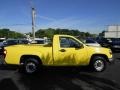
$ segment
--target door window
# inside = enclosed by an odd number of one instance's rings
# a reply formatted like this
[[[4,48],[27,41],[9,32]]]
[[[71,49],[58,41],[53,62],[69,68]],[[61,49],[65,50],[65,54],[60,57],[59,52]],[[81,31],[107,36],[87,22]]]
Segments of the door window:
[[[61,37],[60,40],[60,47],[65,48],[73,48],[81,46],[79,45],[81,44],[77,41],[71,38],[65,37]]]
[[[60,47],[65,48],[69,48],[70,47],[70,43],[68,38],[62,38],[64,37],[60,38]]]

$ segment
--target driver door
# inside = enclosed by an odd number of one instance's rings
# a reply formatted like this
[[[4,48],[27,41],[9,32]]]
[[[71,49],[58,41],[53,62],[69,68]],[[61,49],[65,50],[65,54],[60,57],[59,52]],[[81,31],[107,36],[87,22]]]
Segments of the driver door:
[[[86,58],[86,51],[82,44],[75,39],[71,37],[59,37],[59,41],[60,43],[58,51],[58,53],[57,55],[56,53],[57,57],[55,61],[55,64],[60,65],[69,65],[70,66],[83,64]]]

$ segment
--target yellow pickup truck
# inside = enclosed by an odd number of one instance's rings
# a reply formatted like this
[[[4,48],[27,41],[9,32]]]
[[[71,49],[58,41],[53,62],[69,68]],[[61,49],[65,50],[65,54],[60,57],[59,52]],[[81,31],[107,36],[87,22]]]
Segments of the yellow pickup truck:
[[[75,37],[67,35],[54,35],[53,39],[51,44],[41,45],[17,45],[9,46],[4,48],[4,56],[6,64],[9,64],[23,66],[25,72],[30,74],[33,73],[37,72],[40,68],[42,66],[82,66],[86,66],[90,65],[91,69],[96,70],[94,71],[100,72],[104,70],[105,70],[107,61],[108,62],[112,62],[113,61],[112,57],[112,53],[110,49],[99,47],[97,47],[87,46],[77,39]]]

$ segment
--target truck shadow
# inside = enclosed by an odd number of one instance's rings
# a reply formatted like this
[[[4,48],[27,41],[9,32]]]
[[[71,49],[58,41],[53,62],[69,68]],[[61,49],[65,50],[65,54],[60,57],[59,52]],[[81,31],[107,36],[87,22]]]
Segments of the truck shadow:
[[[0,81],[0,90],[9,90],[7,89],[16,90],[98,90],[120,90],[120,85],[114,81],[113,81],[109,79],[104,78],[99,75],[101,73],[97,73],[95,72],[89,71],[89,69],[85,67],[81,67],[80,69],[70,67],[72,68],[50,68],[38,73],[33,75],[29,75],[22,73],[17,72],[17,71],[12,74],[12,75],[1,80]]]
[[[97,90],[95,89],[104,90],[120,90],[120,85],[115,82],[111,80],[106,79],[101,77],[98,77],[96,73],[92,73],[91,71],[91,73],[83,70],[84,71],[79,72],[75,70],[70,70],[72,71],[66,70],[50,70],[34,75],[30,75],[22,74],[20,75],[19,82],[25,86],[28,90]]]
[[[13,70],[11,71],[17,70],[18,66],[6,65],[0,65],[0,70]]]
[[[6,78],[0,81],[0,90],[10,90],[8,89],[15,90],[19,90],[19,89],[16,85],[11,78]]]

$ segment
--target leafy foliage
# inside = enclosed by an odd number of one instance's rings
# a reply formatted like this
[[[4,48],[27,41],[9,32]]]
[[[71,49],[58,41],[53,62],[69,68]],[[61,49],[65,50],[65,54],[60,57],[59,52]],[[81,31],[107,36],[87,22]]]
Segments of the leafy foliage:
[[[96,35],[92,34],[88,33],[90,32],[80,32],[79,30],[75,30],[63,29],[58,29],[60,28],[56,29],[49,28],[47,29],[40,29],[37,31],[36,32],[36,37],[46,37],[46,36],[50,38],[54,35],[57,34],[63,34],[70,35],[77,36],[81,38],[89,37],[93,37]]]
[[[7,38],[20,38],[24,37],[24,35],[20,33],[14,31],[10,31],[10,29],[0,29],[0,38],[4,38],[2,37]]]
[[[41,29],[37,30],[35,34],[37,35],[35,36],[40,38],[43,37],[47,37],[51,38],[54,36],[52,35],[59,34],[64,34],[69,35],[76,36],[80,38],[93,37],[96,35],[92,34],[88,33],[90,32],[80,32],[79,30],[75,30],[63,29],[58,29],[60,28],[56,29],[49,28],[47,29]],[[18,32],[12,31],[9,29],[0,29],[0,38],[4,38],[2,37],[9,38],[22,38],[25,36],[23,34]],[[32,38],[32,33],[30,32],[28,32],[27,35],[30,35]]]

